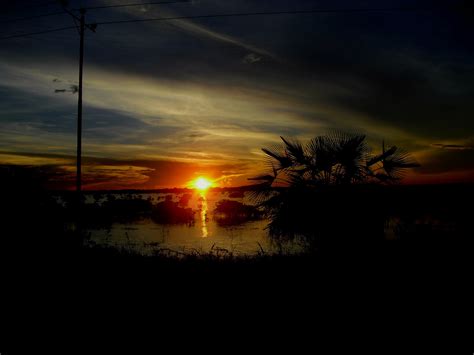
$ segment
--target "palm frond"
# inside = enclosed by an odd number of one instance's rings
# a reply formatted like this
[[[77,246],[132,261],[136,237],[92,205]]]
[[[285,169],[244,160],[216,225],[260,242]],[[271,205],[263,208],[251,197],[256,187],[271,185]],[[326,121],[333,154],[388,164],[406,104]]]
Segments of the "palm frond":
[[[336,163],[336,159],[334,147],[330,139],[325,136],[318,136],[313,139],[309,142],[307,146],[307,150],[311,158],[309,163],[312,170],[316,173],[323,171],[330,171]]]
[[[297,140],[290,140],[283,138],[285,137],[280,136],[285,145],[286,151],[288,156],[290,156],[296,162],[300,164],[305,164],[307,160],[304,149],[303,145]]]
[[[376,173],[374,176],[376,179],[383,183],[393,182],[395,179],[395,178],[387,174],[381,173]]]
[[[379,162],[381,162],[388,157],[396,152],[398,148],[395,146],[393,146],[386,151],[384,151],[380,154],[373,157],[367,161],[366,165],[369,167]]]
[[[252,190],[249,194],[249,199],[258,207],[264,207],[263,205],[273,196],[277,194],[268,184],[264,183],[263,184],[255,185],[256,189]]]
[[[365,141],[365,135],[346,135],[348,134],[340,136],[336,153],[336,158],[341,167],[339,172],[341,176],[341,183],[349,183],[361,180],[364,174],[364,168],[365,162],[369,149]]]
[[[275,178],[275,176],[269,175],[261,175],[256,177],[248,178],[248,180],[255,181],[262,181],[273,182]]]
[[[412,158],[410,154],[402,150],[398,149],[392,154],[383,159],[382,163],[383,169],[388,175],[394,178],[399,179],[403,177],[408,169],[417,167],[421,166]]]
[[[292,159],[287,155],[285,151],[278,147],[273,147],[275,148],[262,148],[262,151],[270,157],[274,159],[274,161],[275,159],[277,164],[275,168],[278,172],[278,170],[283,170],[289,168],[292,164]]]

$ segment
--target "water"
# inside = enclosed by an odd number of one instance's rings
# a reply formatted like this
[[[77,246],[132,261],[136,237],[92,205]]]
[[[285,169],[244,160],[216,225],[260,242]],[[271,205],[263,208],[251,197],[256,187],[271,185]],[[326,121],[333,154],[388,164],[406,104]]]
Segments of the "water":
[[[221,226],[214,218],[214,210],[217,202],[223,199],[235,200],[247,204],[251,204],[248,192],[239,197],[229,197],[229,192],[209,191],[202,193],[194,191],[186,207],[190,208],[195,212],[193,224],[159,224],[147,218],[129,223],[113,223],[110,227],[89,229],[90,237],[88,243],[92,245],[109,246],[134,251],[146,255],[154,254],[158,251],[172,254],[187,253],[207,253],[211,252],[223,255],[229,254],[238,255],[255,255],[261,253],[271,254],[278,253],[293,253],[301,251],[300,247],[294,243],[290,245],[275,245],[268,236],[266,228],[268,220],[255,220],[232,226]],[[183,194],[157,193],[139,194],[142,199],[151,199],[153,205],[167,198],[178,202]],[[85,203],[92,203],[98,199],[92,195],[87,194]],[[114,194],[117,199],[131,197],[126,194]],[[102,195],[99,200],[99,204],[106,200],[106,196]]]

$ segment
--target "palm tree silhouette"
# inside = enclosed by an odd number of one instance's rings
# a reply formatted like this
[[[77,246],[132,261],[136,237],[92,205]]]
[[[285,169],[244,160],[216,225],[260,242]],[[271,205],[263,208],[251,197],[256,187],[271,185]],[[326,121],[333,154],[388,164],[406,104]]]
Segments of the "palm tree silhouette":
[[[366,135],[352,134],[335,131],[326,135],[318,136],[304,145],[297,140],[291,140],[281,137],[283,145],[262,149],[270,159],[271,173],[248,179],[252,180],[261,181],[266,185],[272,185],[277,182],[283,182],[289,184],[326,185],[337,185],[372,182],[391,183],[400,181],[407,169],[420,166],[411,157],[409,153],[405,152],[394,145],[386,150],[384,142],[382,144],[382,153],[373,156],[366,142]]]
[[[271,235],[280,239],[289,239],[299,236],[310,237],[311,241],[326,239],[336,236],[340,240],[346,240],[349,234],[360,233],[373,236],[383,234],[383,210],[373,202],[374,196],[382,191],[375,186],[395,183],[401,180],[408,169],[419,166],[409,154],[395,146],[385,149],[385,142],[382,143],[382,151],[378,154],[372,154],[364,134],[352,134],[334,131],[329,134],[318,136],[304,144],[297,140],[292,140],[281,137],[283,144],[261,149],[266,153],[270,173],[249,179],[260,182],[259,187],[254,193],[253,197],[269,218],[270,222],[268,226]]]

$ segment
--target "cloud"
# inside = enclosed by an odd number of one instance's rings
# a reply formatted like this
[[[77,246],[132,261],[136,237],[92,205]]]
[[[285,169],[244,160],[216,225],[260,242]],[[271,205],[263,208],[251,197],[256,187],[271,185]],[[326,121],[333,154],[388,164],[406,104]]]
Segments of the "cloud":
[[[423,169],[418,169],[420,174],[429,174],[470,171],[474,171],[474,149],[440,148],[435,146],[432,149],[425,152],[421,155],[419,159]]]
[[[474,150],[474,146],[472,145],[468,145],[450,144],[446,144],[436,143],[431,145],[432,146],[436,148],[444,149],[449,150]]]
[[[262,60],[262,57],[257,55],[254,53],[248,53],[242,60],[242,62],[245,64],[252,64],[258,62]]]
[[[374,120],[369,116],[339,107],[326,101],[327,95],[339,95],[345,92],[343,87],[326,87],[326,91],[316,85],[310,86],[310,91],[302,92],[281,83],[277,85],[260,83],[256,86],[246,80],[227,87],[212,83],[178,80],[164,80],[107,70],[89,65],[86,84],[84,114],[84,155],[130,160],[170,160],[189,164],[195,168],[199,164],[223,165],[231,160],[246,168],[240,174],[255,175],[264,161],[259,148],[279,141],[280,134],[306,140],[331,128],[363,130],[378,145],[383,138],[398,143],[403,138],[408,145],[400,144],[417,155],[417,150],[425,149],[419,136]],[[2,112],[9,115],[0,131],[0,149],[28,152],[39,151],[53,153],[72,154],[75,150],[75,118],[76,102],[67,95],[55,95],[52,91],[41,89],[48,86],[52,71],[46,68],[27,69],[9,65],[3,84],[4,92],[11,97],[18,97]],[[435,152],[429,151],[419,159],[425,169],[424,159],[430,160]],[[167,180],[156,176],[150,181],[156,181],[156,187]],[[186,181],[169,176],[170,181],[185,185]],[[452,166],[447,162],[438,167],[439,172]],[[435,148],[438,143],[427,140],[426,145]],[[233,180],[242,181],[247,177],[236,175]],[[28,102],[35,102],[34,108],[29,109]],[[191,170],[186,170],[187,176],[192,175]],[[426,171],[432,169],[428,163]],[[300,85],[309,85],[303,81]],[[42,106],[43,101],[49,104]]]
[[[0,164],[14,165],[33,166],[62,166],[67,164],[71,164],[75,161],[70,158],[72,157],[58,155],[54,156],[30,154],[23,154],[15,152],[4,152],[0,151]]]
[[[473,149],[465,133],[473,130],[474,105],[471,100],[473,89],[472,41],[470,33],[457,32],[448,16],[431,14],[413,16],[406,14],[371,14],[366,16],[324,15],[226,18],[125,24],[99,27],[98,33],[86,36],[86,58],[84,76],[84,154],[91,157],[130,161],[130,166],[137,166],[136,161],[174,161],[196,169],[200,166],[222,166],[230,162],[242,168],[236,174],[254,174],[262,160],[260,148],[278,141],[280,135],[306,140],[331,128],[363,131],[377,147],[383,139],[412,151],[422,165],[421,172],[438,173],[470,167],[465,154]],[[75,31],[2,43],[0,50],[0,112],[2,124],[0,128],[0,149],[11,152],[74,155],[77,94],[54,94],[55,90],[68,90],[77,79],[77,40]],[[288,6],[288,2],[276,1],[271,3],[242,1],[222,2],[208,0],[198,5],[149,6],[145,15],[136,7],[104,11],[98,16],[106,20],[128,19],[217,12],[261,11]],[[23,157],[23,162],[39,163],[38,157]],[[167,178],[174,183],[183,183],[177,174]],[[146,174],[156,176],[148,181],[166,181],[152,172]],[[308,5],[297,1],[294,8]],[[186,176],[194,174],[186,168]]]
[[[203,26],[195,24],[190,20],[179,20],[172,23],[181,29],[186,31],[190,34],[217,41],[233,45],[252,52],[258,53],[259,55],[278,60],[277,56],[269,51],[247,43],[243,41],[228,35],[211,30]]]
[[[83,186],[85,190],[102,189],[151,189],[173,187],[183,187],[188,186],[190,181],[201,175],[206,176],[216,182],[221,186],[247,184],[245,174],[249,172],[249,167],[239,162],[222,164],[218,163],[184,162],[169,160],[147,159],[138,160],[116,159],[83,156]],[[76,176],[75,156],[58,154],[47,154],[27,152],[16,152],[0,151],[0,165],[19,165],[36,167],[47,181],[47,187],[55,189],[74,189]]]
[[[166,25],[176,28],[190,35],[205,39],[211,40],[232,45],[258,54],[275,60],[279,60],[275,54],[267,50],[248,43],[247,42],[235,37],[224,33],[220,31],[213,30],[203,25],[195,23],[193,20],[183,19],[174,20],[166,22]],[[162,18],[177,17],[181,16],[177,12],[172,10],[169,8],[165,9],[163,8],[149,7],[145,8],[145,11],[140,10],[138,13],[132,8],[123,7],[125,8],[119,8],[118,11],[134,17],[143,19],[157,17],[155,18],[164,17]],[[156,24],[150,22],[145,25],[149,27],[156,28]]]
[[[359,89],[345,95],[329,98],[334,104],[369,116],[372,120],[399,127],[412,132],[421,137],[458,139],[464,137],[466,129],[474,129],[473,122],[470,118],[474,113],[474,105],[469,98],[474,88],[473,83],[472,68],[465,67],[461,64],[444,65],[424,58],[416,53],[407,53],[390,57],[391,53],[387,51],[380,60],[380,64],[373,65],[370,61],[370,67],[359,65],[359,75],[353,71],[349,73],[343,68],[337,69],[359,84]],[[336,75],[333,68],[328,74]]]
[[[275,92],[275,87],[258,90],[244,84],[231,87],[225,87],[201,83],[147,79],[137,76],[105,71],[89,66],[84,98],[84,142],[86,150],[90,153],[102,154],[112,152],[117,158],[121,155],[139,157],[145,155],[169,156],[179,159],[214,159],[221,155],[221,159],[240,158],[250,159],[249,150],[278,138],[279,133],[290,129],[304,131],[309,127],[308,119],[300,111],[292,109],[299,97],[285,92]],[[48,69],[27,70],[10,65],[3,70],[7,75],[3,84],[10,96],[15,92],[19,99],[15,107],[10,109],[11,117],[10,127],[15,129],[16,145],[20,144],[19,139],[27,133],[23,126],[30,125],[31,132],[25,142],[35,143],[29,140],[33,135],[44,140],[38,147],[45,146],[45,137],[48,142],[66,139],[61,134],[70,134],[70,147],[74,147],[75,119],[76,102],[67,96],[57,95],[44,89],[49,81]],[[58,108],[56,112],[51,111],[51,103],[46,107],[37,106],[29,113],[14,111],[36,97],[39,104],[44,96]],[[25,85],[14,78],[24,76]],[[68,119],[60,119],[67,111]],[[20,118],[24,123],[18,126]]]

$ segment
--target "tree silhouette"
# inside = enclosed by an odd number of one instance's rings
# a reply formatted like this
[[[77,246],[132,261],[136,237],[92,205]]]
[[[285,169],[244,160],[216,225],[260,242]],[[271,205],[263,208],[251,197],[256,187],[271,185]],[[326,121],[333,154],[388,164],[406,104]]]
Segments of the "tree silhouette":
[[[361,233],[368,237],[383,234],[383,210],[374,201],[376,195],[382,193],[378,186],[382,184],[392,184],[401,180],[408,169],[419,166],[409,154],[395,146],[386,149],[382,142],[382,152],[373,155],[364,135],[334,131],[328,134],[316,137],[305,144],[297,140],[292,140],[281,137],[283,144],[261,149],[267,156],[270,173],[249,179],[261,182],[253,197],[271,220],[268,227],[271,235],[281,240],[298,236],[310,237],[310,241],[346,240],[351,235]]]
[[[270,159],[271,173],[249,179],[251,180],[262,181],[266,185],[271,186],[275,183],[282,182],[289,184],[305,184],[310,186],[325,185],[337,185],[372,182],[391,183],[400,181],[407,169],[420,166],[407,153],[395,146],[385,149],[386,144],[382,143],[382,153],[373,156],[366,142],[366,136],[335,131],[327,135],[319,136],[311,140],[305,145],[297,140],[291,140],[281,137],[283,145],[262,149]]]

